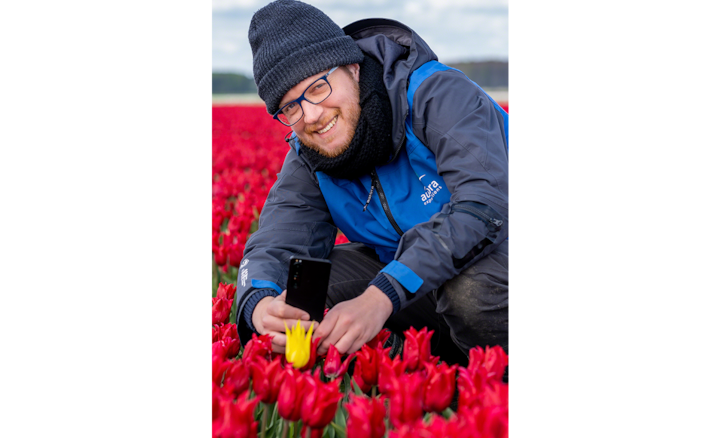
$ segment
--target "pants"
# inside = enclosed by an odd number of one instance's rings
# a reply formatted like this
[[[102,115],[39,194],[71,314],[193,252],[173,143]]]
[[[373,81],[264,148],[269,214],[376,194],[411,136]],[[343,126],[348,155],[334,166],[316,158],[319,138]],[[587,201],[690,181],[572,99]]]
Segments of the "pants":
[[[449,364],[467,366],[469,351],[473,346],[499,345],[508,353],[508,243],[506,240],[492,253],[483,258],[437,289],[425,295],[417,301],[389,318],[384,326],[399,336],[411,326],[418,330],[424,327],[434,331],[431,341],[431,353]],[[357,297],[365,291],[369,283],[385,265],[379,261],[375,251],[359,243],[349,243],[336,246],[330,254],[332,265],[326,305],[331,308],[337,303]]]

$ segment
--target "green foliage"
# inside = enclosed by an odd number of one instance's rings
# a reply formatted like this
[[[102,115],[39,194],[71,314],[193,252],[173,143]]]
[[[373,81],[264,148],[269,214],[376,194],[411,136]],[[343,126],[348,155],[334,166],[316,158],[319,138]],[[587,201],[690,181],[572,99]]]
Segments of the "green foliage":
[[[507,61],[476,61],[474,62],[465,62],[447,63],[447,65],[462,71],[472,80],[484,88],[508,88],[508,67],[509,65]],[[212,94],[248,94],[257,93],[257,88],[254,82],[253,78],[237,73],[218,73],[212,72]]]
[[[447,65],[461,71],[482,88],[508,88],[508,67],[509,65],[507,61],[484,61],[480,62],[468,62],[448,63]]]
[[[241,74],[231,73],[212,73],[212,94],[235,94],[258,93],[253,79]]]

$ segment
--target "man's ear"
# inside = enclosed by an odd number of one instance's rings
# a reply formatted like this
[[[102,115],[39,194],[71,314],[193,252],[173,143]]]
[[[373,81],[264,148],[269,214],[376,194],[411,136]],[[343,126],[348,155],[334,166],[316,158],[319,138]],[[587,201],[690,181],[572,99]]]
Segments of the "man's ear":
[[[346,67],[350,73],[353,78],[354,78],[356,82],[359,82],[360,67],[358,63],[354,63],[356,64],[352,64],[346,65]]]

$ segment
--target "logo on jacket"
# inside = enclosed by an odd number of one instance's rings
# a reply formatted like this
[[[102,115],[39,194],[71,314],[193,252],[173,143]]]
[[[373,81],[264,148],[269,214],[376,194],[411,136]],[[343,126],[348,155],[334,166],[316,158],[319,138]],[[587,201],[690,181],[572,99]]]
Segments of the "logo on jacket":
[[[425,188],[425,192],[421,195],[421,199],[425,206],[431,203],[434,197],[442,188],[437,182],[433,180]]]
[[[240,280],[243,287],[246,285],[246,281],[248,277],[248,271],[247,269],[243,269],[241,272],[241,278]]]

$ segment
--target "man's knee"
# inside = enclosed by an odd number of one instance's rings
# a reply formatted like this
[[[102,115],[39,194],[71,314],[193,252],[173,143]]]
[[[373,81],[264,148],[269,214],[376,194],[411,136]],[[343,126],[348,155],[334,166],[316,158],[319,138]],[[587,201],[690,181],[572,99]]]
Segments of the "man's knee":
[[[493,253],[477,262],[443,285],[437,292],[437,312],[443,315],[451,329],[453,339],[465,351],[474,346],[501,345],[507,352],[508,342],[508,302],[509,295],[507,265],[507,250],[498,254]]]

